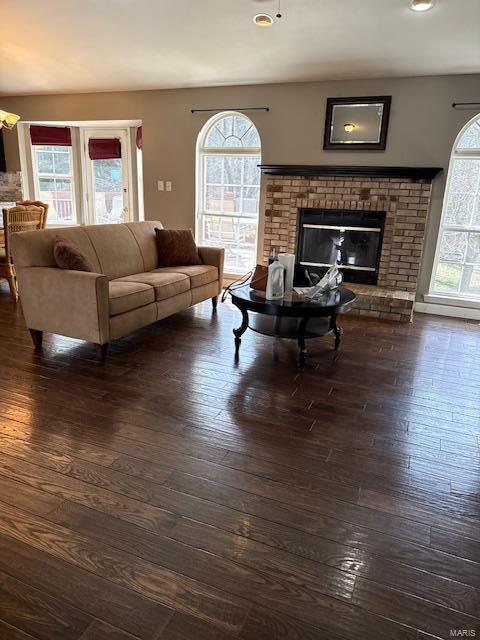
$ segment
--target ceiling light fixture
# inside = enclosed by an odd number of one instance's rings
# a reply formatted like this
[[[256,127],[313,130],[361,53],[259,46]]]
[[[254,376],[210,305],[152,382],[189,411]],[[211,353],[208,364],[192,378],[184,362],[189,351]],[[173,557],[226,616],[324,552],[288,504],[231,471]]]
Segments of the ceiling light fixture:
[[[410,4],[410,8],[414,11],[419,12],[424,12],[430,10],[434,5],[434,0],[411,0]]]
[[[264,27],[268,27],[272,25],[274,21],[271,15],[260,13],[260,14],[256,14],[253,19],[253,21],[257,26]]]
[[[346,123],[345,122],[344,127],[345,132],[350,133],[354,131],[356,127],[353,123]]]
[[[0,128],[5,127],[3,128],[12,129],[14,127],[20,118],[17,114],[10,113],[0,109]]]

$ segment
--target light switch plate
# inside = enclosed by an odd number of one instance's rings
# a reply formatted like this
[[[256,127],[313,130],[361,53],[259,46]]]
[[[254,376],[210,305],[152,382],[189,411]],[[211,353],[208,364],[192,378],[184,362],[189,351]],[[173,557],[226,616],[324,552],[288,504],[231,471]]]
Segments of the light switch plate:
[[[172,191],[172,182],[170,181],[166,181],[166,191]]]
[[[158,191],[164,191],[164,181],[162,180],[158,180],[157,184],[158,188]]]

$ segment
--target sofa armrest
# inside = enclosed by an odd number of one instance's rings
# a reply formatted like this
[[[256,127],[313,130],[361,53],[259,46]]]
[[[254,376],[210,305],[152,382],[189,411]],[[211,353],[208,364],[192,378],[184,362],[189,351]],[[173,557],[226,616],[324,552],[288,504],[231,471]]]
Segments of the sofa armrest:
[[[17,270],[20,299],[28,328],[49,332],[102,344],[109,341],[109,281],[105,275],[88,272],[66,270],[48,267],[25,267]]]
[[[213,247],[198,247],[198,251],[201,258],[204,264],[213,266],[217,267],[219,273],[219,277],[220,285],[221,286],[223,281],[224,263],[225,250],[223,248]]]

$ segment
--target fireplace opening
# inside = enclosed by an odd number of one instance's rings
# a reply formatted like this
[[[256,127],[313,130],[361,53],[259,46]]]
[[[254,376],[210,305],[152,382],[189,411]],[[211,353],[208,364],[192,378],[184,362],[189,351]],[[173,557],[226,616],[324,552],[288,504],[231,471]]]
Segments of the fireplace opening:
[[[321,209],[299,209],[299,216],[297,248],[296,284],[307,284],[305,270],[323,275],[331,265],[338,264],[345,281],[368,284],[377,284],[386,212]]]

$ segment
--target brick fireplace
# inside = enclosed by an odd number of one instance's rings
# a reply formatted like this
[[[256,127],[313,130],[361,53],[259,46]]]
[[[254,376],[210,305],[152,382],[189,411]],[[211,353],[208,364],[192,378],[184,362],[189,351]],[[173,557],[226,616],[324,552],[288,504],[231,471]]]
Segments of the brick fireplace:
[[[346,212],[381,212],[385,214],[382,244],[378,266],[377,283],[373,285],[350,283],[347,268],[343,272],[347,286],[356,292],[357,300],[354,312],[360,315],[400,321],[410,321],[412,316],[433,179],[441,169],[431,168],[359,167],[326,167],[271,165],[262,165],[261,169],[266,175],[265,221],[263,239],[263,260],[266,264],[271,251],[297,253],[298,228],[300,211],[317,210],[342,210]]]

